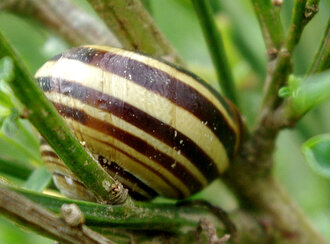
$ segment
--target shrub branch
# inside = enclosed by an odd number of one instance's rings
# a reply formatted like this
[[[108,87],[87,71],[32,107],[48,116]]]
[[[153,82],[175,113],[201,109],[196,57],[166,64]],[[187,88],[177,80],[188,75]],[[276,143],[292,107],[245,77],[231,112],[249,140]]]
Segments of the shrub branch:
[[[273,113],[280,104],[281,100],[278,95],[278,90],[287,83],[289,75],[292,71],[292,55],[295,47],[299,41],[303,30],[306,25],[311,19],[310,17],[306,18],[305,14],[306,8],[306,0],[295,0],[293,8],[290,26],[288,35],[282,48],[281,49],[277,58],[275,61],[275,67],[269,76],[268,76],[263,97],[262,105],[262,109],[259,118],[259,126],[274,126],[273,122],[272,124],[267,122],[272,121],[272,117]]]
[[[283,28],[281,23],[279,11],[277,11],[270,0],[251,0],[255,10],[263,35],[268,54],[270,59],[274,59],[277,55],[278,52],[284,41],[284,33]]]
[[[173,204],[161,204],[146,202],[136,202],[134,208],[127,209],[126,207],[121,205],[111,206],[88,202],[56,197],[35,192],[19,188],[7,186],[12,190],[23,195],[29,199],[56,213],[60,213],[60,209],[63,204],[76,204],[82,212],[86,220],[86,225],[92,228],[115,229],[138,230],[142,231],[147,230],[160,231],[164,231],[178,235],[182,235],[182,240],[186,240],[184,236],[189,232],[194,232],[198,226],[200,218],[205,218],[216,227],[219,235],[226,233],[224,226],[219,219],[217,219],[211,210],[201,205],[195,205],[177,206]],[[248,214],[242,211],[234,211],[228,214],[239,231],[237,238],[238,243],[254,243],[262,240],[265,242],[267,238],[262,228],[255,219]]]
[[[292,53],[293,50],[295,46],[296,46],[300,39],[303,29],[307,23],[310,19],[310,18],[305,17],[305,9],[307,0],[296,0],[294,3],[290,27],[288,35],[286,39],[285,46],[288,52]]]
[[[60,218],[59,218],[49,211],[45,209],[40,205],[35,203],[23,196],[1,186],[0,187],[0,213],[5,216],[24,226],[25,228],[29,228],[45,236],[67,243],[78,244],[78,243],[91,244],[113,244],[113,243],[98,233],[91,230],[86,226],[71,226]]]
[[[65,0],[37,0],[3,0],[0,4],[0,10],[10,11],[10,12],[24,16],[32,17],[59,35],[71,45],[73,46],[91,44],[99,44],[120,47],[120,44],[116,38],[103,22],[75,5],[71,1]]]
[[[88,0],[89,2],[107,25],[113,32],[119,40],[124,48],[127,48],[133,50],[137,50],[156,57],[161,57],[178,64],[183,64],[183,60],[181,58],[160,31],[147,11],[139,0],[129,0],[125,1],[121,0]]]
[[[285,41],[281,33],[280,21],[269,1],[264,1],[252,0],[260,23],[262,27],[266,44],[268,49],[275,48],[279,50],[277,58],[269,64],[270,69],[265,87],[262,109],[259,115],[259,120],[256,128],[246,140],[236,160],[231,165],[225,176],[225,181],[237,194],[243,205],[249,209],[256,209],[264,211],[272,216],[272,224],[275,228],[275,233],[270,234],[273,236],[278,236],[282,242],[289,243],[326,243],[325,239],[318,234],[290,197],[271,175],[271,171],[273,163],[272,157],[276,138],[279,131],[284,126],[280,122],[283,117],[274,118],[278,116],[277,109],[282,102],[278,96],[278,89],[287,82],[289,75],[292,71],[292,53],[296,44],[298,43],[304,27],[310,19],[306,19],[305,14],[305,7],[306,1],[300,0],[295,0],[289,33]],[[273,36],[279,32],[279,37]]]

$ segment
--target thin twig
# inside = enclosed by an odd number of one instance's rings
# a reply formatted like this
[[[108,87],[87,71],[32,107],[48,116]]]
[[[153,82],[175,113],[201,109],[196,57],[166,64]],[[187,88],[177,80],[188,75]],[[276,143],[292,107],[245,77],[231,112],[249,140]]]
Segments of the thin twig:
[[[60,209],[63,204],[76,204],[82,212],[86,220],[86,225],[92,227],[133,230],[143,230],[164,231],[179,234],[185,234],[189,231],[194,231],[198,225],[199,220],[204,217],[211,221],[216,226],[219,234],[224,234],[224,227],[219,220],[214,214],[213,211],[203,206],[176,206],[173,204],[163,204],[148,202],[136,202],[135,207],[128,210],[125,206],[121,205],[110,206],[89,202],[51,196],[23,189],[10,186],[11,189],[23,195],[31,200],[40,204],[44,207],[54,212],[59,213]],[[266,235],[256,219],[247,213],[242,211],[229,212],[229,218],[233,220],[235,225],[239,230],[236,235],[238,243],[255,243],[259,241],[263,244],[267,240]]]
[[[3,0],[0,4],[0,10],[6,10],[13,13],[34,18],[47,27],[56,33],[73,46],[87,44],[96,44],[120,47],[120,43],[103,22],[80,8],[68,0]]]
[[[256,162],[254,171],[264,174],[269,173],[273,164],[271,159],[266,155],[271,155],[274,150],[274,141],[280,129],[283,128],[283,123],[281,122],[281,118],[274,118],[280,114],[275,110],[278,109],[283,101],[278,95],[278,90],[287,83],[289,75],[292,71],[292,53],[296,44],[298,43],[304,27],[310,19],[306,20],[304,15],[305,11],[306,0],[295,0],[289,32],[284,44],[279,53],[277,58],[274,63],[274,67],[267,78],[261,106],[261,111],[258,117],[258,123],[249,143],[245,145],[249,148],[247,151],[251,151],[254,156],[252,161]]]
[[[278,96],[278,89],[282,86],[287,82],[289,75],[292,71],[292,58],[291,54],[285,49],[281,49],[281,50],[275,63],[275,67],[271,75],[267,79],[265,86],[265,90],[263,95],[262,104],[262,109],[260,115],[259,123],[262,123],[263,118],[265,118],[270,113],[274,110],[279,103],[280,99]]]
[[[82,201],[51,196],[35,192],[25,189],[11,187],[12,190],[22,194],[31,200],[40,204],[50,210],[59,213],[62,205],[65,204],[76,204],[82,212],[86,220],[86,224],[89,226],[98,227],[97,226],[126,229],[164,231],[175,233],[182,233],[190,229],[195,229],[197,226],[200,218],[204,217],[210,220],[218,226],[218,231],[219,229],[222,233],[224,228],[210,210],[201,206],[183,206],[178,207],[173,204],[161,204],[146,202],[136,202],[135,207],[128,210],[124,205],[114,205],[112,206],[99,204],[91,202]]]
[[[228,243],[226,242],[230,239],[230,235],[228,234],[227,234],[220,238],[218,236],[215,228],[207,219],[203,218],[199,221],[199,225],[196,232],[197,236],[197,242],[198,244],[202,244],[203,242],[201,236],[202,231],[204,231],[206,235],[207,241],[208,244],[221,244]]]
[[[112,30],[121,43],[123,47],[133,50],[137,50],[156,57],[160,57],[172,62],[179,64],[183,64],[183,61],[158,28],[149,14],[145,9],[139,0],[129,0],[125,1],[121,0],[88,0],[89,2],[111,30]]]
[[[277,107],[280,103],[278,97],[278,90],[282,85],[286,83],[292,68],[291,62],[292,52],[295,46],[298,42],[301,34],[294,29],[291,33],[285,44],[284,43],[284,38],[272,38],[268,31],[277,34],[276,27],[272,27],[272,24],[267,22],[273,15],[268,13],[273,13],[269,5],[269,1],[265,1],[251,0],[254,2],[256,11],[263,30],[267,48],[277,47],[276,52],[284,44],[284,48],[278,52],[278,56],[274,63],[274,67],[269,74],[266,86],[263,104],[263,109],[259,115],[260,121],[256,129],[243,145],[240,154],[230,167],[224,176],[225,182],[236,192],[237,192],[242,204],[249,209],[253,208],[265,211],[271,215],[271,223],[269,224],[274,231],[270,236],[279,236],[281,242],[290,243],[326,243],[323,237],[317,233],[286,192],[279,186],[277,181],[271,175],[271,170],[273,163],[272,155],[274,151],[275,139],[281,127],[274,125],[273,117]],[[272,19],[274,26],[279,24],[279,19]],[[301,13],[302,9],[295,12],[302,21]],[[294,23],[298,17],[292,16],[292,23]],[[296,29],[301,32],[303,28]],[[290,52],[285,48],[289,47]],[[280,37],[282,32],[279,30]]]
[[[308,20],[305,16],[305,11],[306,1],[308,0],[295,0],[293,8],[290,27],[288,35],[286,39],[285,46],[288,52],[292,53],[293,50],[295,46],[296,46],[300,39],[303,29],[307,23],[307,19]]]
[[[225,50],[222,38],[220,33],[217,28],[213,17],[211,8],[208,1],[200,0],[192,0],[192,1],[205,37],[209,50],[211,56],[214,64],[218,79],[218,82],[224,94],[232,101],[237,105],[238,101],[236,91],[235,84],[231,70]]]
[[[327,28],[326,26],[325,31],[322,39],[318,49],[317,50],[315,54],[312,62],[306,73],[306,76],[310,75],[310,74],[323,71],[330,68],[330,17],[328,20]]]
[[[235,225],[234,224],[230,219],[227,213],[222,209],[209,203],[209,202],[202,200],[187,200],[185,201],[181,201],[177,203],[177,206],[181,206],[179,207],[186,206],[191,206],[191,207],[195,206],[204,207],[210,211],[216,216],[217,216],[220,221],[224,224],[227,230],[235,240],[237,234],[237,230]]]
[[[15,77],[13,81],[9,83],[16,96],[28,108],[28,119],[33,124],[52,147],[71,171],[93,192],[100,201],[116,203],[115,202],[121,203],[126,200],[127,192],[120,183],[115,180],[100,166],[96,160],[89,155],[73,135],[69,128],[63,121],[51,103],[47,99],[31,75],[26,69],[18,55],[12,48],[4,36],[0,32],[0,57],[7,56],[12,58],[14,65],[14,71]],[[121,189],[119,192],[115,191],[115,187]]]
[[[281,86],[285,85],[288,79],[289,75],[292,71],[292,54],[296,45],[299,41],[304,28],[311,18],[305,18],[305,12],[306,0],[295,0],[293,9],[292,13],[291,22],[288,35],[285,41],[284,46],[281,50],[277,59],[275,63],[275,67],[273,71],[269,77],[266,83],[264,94],[262,101],[262,109],[259,120],[260,124],[264,123],[267,116],[272,114],[274,109],[279,105],[281,100],[278,95],[278,91]]]
[[[85,226],[74,226],[70,225],[47,210],[40,205],[35,203],[23,196],[11,190],[1,187],[0,188],[0,212],[7,217],[24,226],[24,228],[29,228],[41,234],[67,243],[71,243],[75,244],[82,243],[90,244],[94,243],[103,244],[113,244],[113,243],[101,235],[91,230]]]
[[[269,58],[273,59],[277,56],[278,52],[284,41],[284,33],[280,18],[279,12],[275,9],[271,1],[272,0],[251,0],[255,10],[263,35]]]

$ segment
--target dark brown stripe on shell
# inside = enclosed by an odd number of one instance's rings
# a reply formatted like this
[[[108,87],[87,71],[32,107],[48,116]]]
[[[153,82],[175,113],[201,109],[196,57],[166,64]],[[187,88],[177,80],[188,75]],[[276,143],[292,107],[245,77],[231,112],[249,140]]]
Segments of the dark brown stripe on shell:
[[[193,192],[199,191],[202,187],[201,183],[193,176],[189,172],[184,166],[177,163],[174,159],[167,155],[157,150],[151,145],[137,137],[119,128],[98,119],[90,116],[83,111],[78,109],[69,107],[65,105],[52,102],[62,116],[72,119],[88,127],[113,137],[124,143],[147,157],[151,160],[159,164],[159,166],[166,169],[179,179],[183,180],[183,182],[188,182],[187,187]],[[180,195],[178,198],[184,197],[184,194],[176,187],[177,190],[180,191]],[[175,168],[170,167],[174,164]]]
[[[44,160],[44,163],[46,167],[47,168],[46,164],[47,166],[47,164],[52,165],[56,165],[56,170],[52,172],[53,174],[56,173],[63,172],[60,170],[58,169],[61,168],[64,170],[62,171],[67,170],[70,171],[65,165],[54,161],[50,161]]]
[[[243,142],[246,129],[243,123],[240,112],[236,108],[235,106],[229,99],[225,98],[225,99],[227,102],[228,106],[232,108],[233,113],[232,117],[238,127],[238,132],[236,136],[236,140],[238,145],[236,145],[236,151],[239,151],[241,146],[242,146],[242,142]]]
[[[128,189],[130,195],[136,200],[140,200],[141,201],[150,199],[145,196],[135,191],[134,191],[129,187],[123,183],[122,183],[124,187],[124,188]],[[74,182],[74,183],[79,185],[86,189],[87,192],[87,189],[84,184],[79,181],[78,181],[74,179],[71,180]],[[67,176],[57,172],[54,172],[53,175],[55,175],[59,177],[61,177],[65,179],[65,176]]]
[[[195,74],[185,69],[167,61],[162,59],[156,58],[154,58],[161,62],[177,70],[178,72],[183,73],[191,77],[196,81],[203,86],[217,98],[223,106],[229,115],[229,116],[233,118],[233,112],[226,102],[226,99],[220,95],[221,94],[217,91],[210,85]],[[141,53],[138,54],[149,57],[148,55]]]
[[[152,198],[158,195],[154,190],[145,184],[133,175],[127,171],[125,170],[116,163],[108,160],[102,156],[99,156],[98,159],[99,163],[101,164],[103,168],[105,168],[108,173],[115,178],[118,176],[122,178],[141,189],[149,194]],[[129,194],[132,194],[134,192],[132,188],[129,190]],[[138,200],[144,200],[148,197],[144,197],[144,199],[135,199]]]
[[[100,158],[98,158],[99,163],[106,169],[109,174],[113,176],[117,175],[122,178],[132,183],[132,184],[136,184],[138,187],[148,193],[151,197],[152,198],[158,195],[156,192],[141,181],[128,172],[124,170],[124,169],[114,162],[111,162],[111,164],[106,164],[104,160],[100,160]],[[139,200],[143,200],[150,199],[150,197],[145,196],[135,191],[123,183],[124,187],[128,189],[130,194],[134,199]],[[56,159],[60,160],[59,158],[54,152],[50,151],[46,151],[42,150],[42,156],[49,156]],[[65,165],[55,162],[51,161],[53,162],[49,162],[49,164],[54,164],[58,166],[58,167],[62,167],[67,169]],[[84,186],[81,182],[74,179],[71,180],[73,180],[83,186]],[[53,172],[53,174],[62,175],[64,175],[58,172]]]
[[[100,157],[105,158],[100,155],[99,154],[98,159],[99,163],[106,169],[111,176],[117,175],[129,181],[133,184],[135,184],[141,189],[148,193],[152,198],[158,195],[158,193],[156,192],[151,188],[133,175],[114,162],[112,160],[110,165],[106,163],[105,162],[105,161],[100,159]],[[148,166],[143,164],[142,162],[123,151],[119,148],[111,144],[102,141],[88,135],[84,133],[81,133],[82,135],[90,137],[94,140],[98,141],[99,143],[104,144],[108,147],[111,147],[125,155],[135,162],[143,165],[161,178],[168,184],[172,187],[176,189],[176,186],[174,185],[169,181],[161,175],[159,173]],[[60,160],[56,153],[52,151],[48,150],[42,150],[41,148],[41,155],[45,157],[47,156],[50,157],[55,158]],[[51,164],[55,164],[65,168],[67,169],[64,163],[60,164],[56,162],[51,162]],[[48,145],[44,140],[44,145]],[[130,192],[133,192],[132,188]],[[143,200],[141,199],[135,199],[138,200]]]
[[[168,99],[175,104],[183,108],[196,116],[200,120],[205,123],[207,121],[206,126],[210,128],[223,144],[230,158],[233,156],[236,139],[235,131],[230,126],[222,114],[215,105],[197,91],[174,77],[160,70],[135,60],[109,52],[86,47],[79,47],[67,51],[57,58],[59,59],[63,57],[80,61],[100,68],[129,80],[143,87]]]
[[[110,143],[103,141],[85,133],[80,132],[80,134],[86,137],[88,137],[96,141],[101,144],[105,145],[106,147],[110,147],[119,152],[123,154],[129,158],[136,163],[142,165],[148,170],[152,172],[160,178],[166,183],[178,192],[179,195],[183,195],[176,185],[175,185],[165,177],[155,170],[138,159],[129,154],[118,147]],[[148,188],[149,186],[148,185],[142,182],[143,181],[135,177],[139,182],[140,180],[142,184],[147,186]],[[124,171],[132,175],[134,175],[127,171]],[[148,189],[146,189],[142,188],[147,192],[148,192]],[[120,167],[119,164],[118,167]],[[156,193],[157,195],[159,194],[157,193]],[[124,170],[122,167],[121,168]]]
[[[50,161],[46,160],[47,162],[46,163],[50,164],[54,164],[61,167],[66,169],[69,170],[65,165],[66,164],[62,163],[64,164],[53,161]],[[54,158],[59,159],[56,155],[56,157],[50,156],[48,156],[53,158],[56,159]]]
[[[52,151],[48,151],[47,149],[47,151],[43,150],[41,150],[41,156],[49,156],[54,158],[58,158],[57,154],[56,153]]]
[[[80,185],[85,188],[87,189],[84,184],[79,181],[72,178],[71,176],[65,175],[61,173],[57,172],[53,172],[53,175],[59,176],[65,178],[65,176],[70,177],[74,183]]]
[[[189,138],[174,128],[169,125],[164,123],[145,112],[125,102],[114,97],[100,92],[91,88],[86,87],[78,83],[55,78],[56,77],[39,77],[37,79],[40,85],[45,92],[53,92],[52,91],[72,97],[99,109],[115,115],[116,116],[137,127],[173,148],[179,151],[196,166],[209,182],[215,179],[219,173],[216,166],[211,158],[195,143]]]

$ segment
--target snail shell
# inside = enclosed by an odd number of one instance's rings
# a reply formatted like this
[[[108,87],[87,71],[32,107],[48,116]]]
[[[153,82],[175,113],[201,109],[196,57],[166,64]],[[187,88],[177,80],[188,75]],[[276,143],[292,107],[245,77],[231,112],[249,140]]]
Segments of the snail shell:
[[[241,139],[241,123],[240,116],[236,108],[206,83],[194,75],[169,63],[134,52],[105,46],[83,46],[63,52],[45,63],[36,74],[36,78],[48,98],[71,128],[75,135],[98,160],[108,173],[123,183],[135,199],[149,199],[158,195],[178,199],[187,197],[205,187],[227,168],[230,160],[238,150]],[[54,175],[55,182],[64,194],[75,198],[91,200],[93,197],[66,167],[45,142],[41,146],[42,155],[47,167]]]

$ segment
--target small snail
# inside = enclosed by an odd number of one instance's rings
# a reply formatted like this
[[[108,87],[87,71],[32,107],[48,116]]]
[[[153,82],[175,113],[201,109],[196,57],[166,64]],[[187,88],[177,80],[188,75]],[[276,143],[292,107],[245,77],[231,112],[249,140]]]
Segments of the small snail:
[[[227,168],[229,161],[236,153],[240,145],[242,126],[239,113],[233,104],[221,96],[206,83],[194,75],[169,63],[138,53],[121,49],[101,46],[83,46],[63,52],[45,63],[36,73],[36,78],[44,92],[70,127],[76,136],[89,151],[97,157],[100,164],[106,169],[108,173],[120,181],[128,189],[131,196],[137,199],[150,199],[158,195],[176,199],[185,198],[205,187]],[[48,145],[44,141],[41,145],[42,157],[47,167],[53,174],[55,182],[63,194],[80,199],[93,200],[93,196],[65,166]]]

